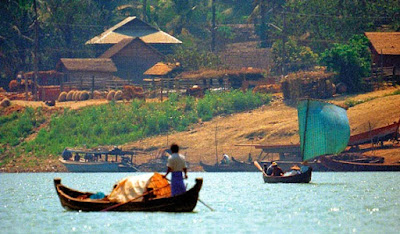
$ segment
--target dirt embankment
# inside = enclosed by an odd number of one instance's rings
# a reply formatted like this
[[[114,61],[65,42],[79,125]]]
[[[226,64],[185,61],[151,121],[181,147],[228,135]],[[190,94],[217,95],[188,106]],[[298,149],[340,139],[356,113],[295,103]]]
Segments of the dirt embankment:
[[[158,148],[166,147],[174,141],[182,146],[182,153],[186,155],[187,160],[193,165],[197,165],[199,161],[214,164],[217,156],[221,159],[223,152],[241,160],[246,160],[250,152],[254,159],[260,154],[262,150],[251,147],[235,146],[239,144],[295,144],[299,142],[297,112],[296,108],[284,104],[279,96],[271,104],[252,111],[215,118],[211,121],[193,125],[189,130],[182,132],[172,132],[167,135],[161,135],[122,145],[123,149],[138,149],[146,151],[148,155],[138,157],[136,163],[143,163],[155,157]],[[361,100],[374,99],[347,109],[351,130],[351,135],[367,131],[371,128],[381,127],[399,120],[400,116],[400,95],[390,96],[384,96],[394,92],[396,88],[391,88],[358,95],[336,97],[328,100],[336,104],[344,104],[346,99]],[[33,167],[15,170],[28,156],[22,156],[6,167],[2,171],[66,171],[55,159],[50,159],[45,162],[33,163]],[[377,148],[366,153],[385,157],[386,162],[398,162],[400,158],[400,144],[395,147],[387,147],[383,149]],[[66,104],[69,108],[77,109],[89,105],[105,104],[100,100],[91,100],[91,102],[76,102],[75,106],[73,102]],[[31,102],[20,101],[17,105],[31,105]],[[384,143],[389,146],[393,143]],[[57,103],[57,108],[62,107]],[[200,169],[198,166],[193,169]]]

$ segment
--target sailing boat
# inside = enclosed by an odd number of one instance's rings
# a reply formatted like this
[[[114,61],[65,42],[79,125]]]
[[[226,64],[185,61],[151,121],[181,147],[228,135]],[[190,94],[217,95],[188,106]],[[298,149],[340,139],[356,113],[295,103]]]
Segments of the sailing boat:
[[[303,163],[322,155],[329,154],[337,154],[343,151],[347,146],[350,136],[350,128],[346,110],[340,107],[330,103],[314,100],[307,100],[309,99],[300,101],[297,108],[298,112],[298,118],[301,153]],[[264,182],[269,183],[310,183],[312,167],[308,167],[308,169],[300,174],[291,176],[269,176],[263,173]],[[259,166],[255,165],[261,169]]]

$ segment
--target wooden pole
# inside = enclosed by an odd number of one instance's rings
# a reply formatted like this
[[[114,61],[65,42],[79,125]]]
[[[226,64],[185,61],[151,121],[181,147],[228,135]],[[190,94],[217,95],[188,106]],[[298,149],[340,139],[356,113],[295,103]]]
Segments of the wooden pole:
[[[22,75],[24,76],[25,84],[25,100],[28,100],[28,79],[26,75]]]
[[[38,70],[38,49],[39,45],[38,36],[38,24],[37,5],[36,0],[34,0],[35,21],[34,27],[35,31],[34,57],[34,75],[33,88],[32,88],[34,100],[37,101],[37,88]]]
[[[94,96],[94,76],[92,76],[92,86],[91,93],[93,99]]]
[[[217,0],[212,0],[212,27],[211,31],[212,35],[211,47],[211,51],[213,52],[215,51],[216,35],[216,24],[215,17],[216,19],[215,13],[216,15],[215,2]]]
[[[217,135],[218,127],[216,122],[215,138],[215,146],[216,160],[216,165],[218,165],[218,151],[217,144],[218,146],[217,139]]]
[[[305,144],[306,142],[306,134],[308,121],[309,109],[309,104],[310,100],[308,98],[307,101],[307,106],[306,113],[305,124],[304,128],[303,141],[301,153],[302,160],[304,161]]]
[[[163,79],[161,79],[160,82],[161,82],[160,91],[160,100],[162,103],[163,99]]]
[[[263,48],[267,47],[266,34],[266,26],[265,21],[266,21],[265,17],[266,15],[265,0],[261,0],[260,3],[260,16],[261,20],[260,29],[261,36],[260,34],[261,43],[261,47]]]
[[[286,22],[285,11],[283,11],[283,20],[282,37],[282,76],[285,76],[286,70],[286,58],[285,41],[286,41],[285,28]]]

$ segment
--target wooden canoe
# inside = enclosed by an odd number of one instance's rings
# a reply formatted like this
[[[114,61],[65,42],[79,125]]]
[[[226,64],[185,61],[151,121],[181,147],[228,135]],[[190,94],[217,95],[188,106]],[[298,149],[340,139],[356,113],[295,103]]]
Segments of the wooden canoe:
[[[152,211],[175,212],[191,212],[196,206],[203,181],[203,178],[196,178],[196,184],[189,190],[183,194],[172,197],[162,198],[144,201],[132,201],[116,207],[109,211]],[[79,199],[80,196],[89,196],[93,194],[89,192],[81,192],[67,187],[61,184],[61,178],[55,178],[54,183],[57,194],[63,207],[68,210],[83,211],[101,211],[112,206],[119,204],[119,203],[112,202],[99,199]]]
[[[305,172],[297,175],[287,176],[265,176],[263,172],[263,178],[265,183],[309,183],[311,180],[312,173],[312,169],[310,166],[309,169]]]
[[[349,172],[352,171],[400,171],[400,162],[399,164],[395,164],[373,163],[361,163],[353,162],[338,160],[334,159],[332,156],[321,156],[320,159],[321,163],[325,166],[335,171]]]
[[[348,145],[351,146],[356,146],[361,144],[372,143],[370,142],[376,143],[398,138],[398,134],[400,123],[400,119],[399,121],[384,127],[373,129],[371,131],[367,131],[362,133],[350,136],[349,142]]]

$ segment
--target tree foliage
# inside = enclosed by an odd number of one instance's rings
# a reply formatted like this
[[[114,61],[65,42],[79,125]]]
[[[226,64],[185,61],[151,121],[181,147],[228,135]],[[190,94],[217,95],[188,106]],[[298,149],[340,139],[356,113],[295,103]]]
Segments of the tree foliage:
[[[359,91],[365,88],[362,78],[368,76],[370,73],[371,66],[370,62],[372,57],[368,48],[368,41],[365,36],[357,35],[350,39],[348,43],[344,44],[334,44],[333,48],[329,49],[322,53],[321,58],[321,64],[326,65],[329,70],[337,72],[339,76],[337,82],[341,82],[345,83],[348,87],[350,91]]]
[[[298,45],[295,40],[289,39],[285,44],[285,54],[283,54],[282,40],[279,40],[274,43],[272,47],[272,50],[274,65],[273,71],[277,73],[281,71],[283,64],[285,64],[285,69],[286,69],[285,73],[291,72],[295,72],[301,70],[309,70],[313,68],[317,63],[318,55],[312,51],[310,47]]]
[[[295,38],[319,54],[334,43],[343,43],[349,40],[353,35],[376,30],[382,25],[394,31],[398,31],[400,26],[400,3],[396,1],[374,0],[345,1],[341,0],[326,0],[290,1],[276,0],[272,1],[262,0],[254,0],[250,5],[248,0],[108,0],[36,0],[38,8],[39,36],[39,70],[53,69],[60,57],[90,57],[95,55],[85,44],[87,40],[109,28],[128,16],[137,16],[144,19],[152,25],[183,40],[188,35],[196,39],[191,42],[196,45],[198,51],[210,51],[211,31],[211,3],[215,4],[216,9],[217,33],[224,39],[235,37],[227,24],[238,24],[255,23],[258,32],[262,31],[260,26],[261,22],[260,7],[262,3],[265,8],[265,34],[271,43],[275,42],[283,36]],[[33,7],[34,0],[3,0],[0,6],[0,69],[1,81],[8,80],[15,77],[18,71],[28,71],[33,70],[34,32],[34,21],[35,15]],[[190,44],[185,44],[187,50],[192,48]],[[3,86],[9,82],[4,82]]]

